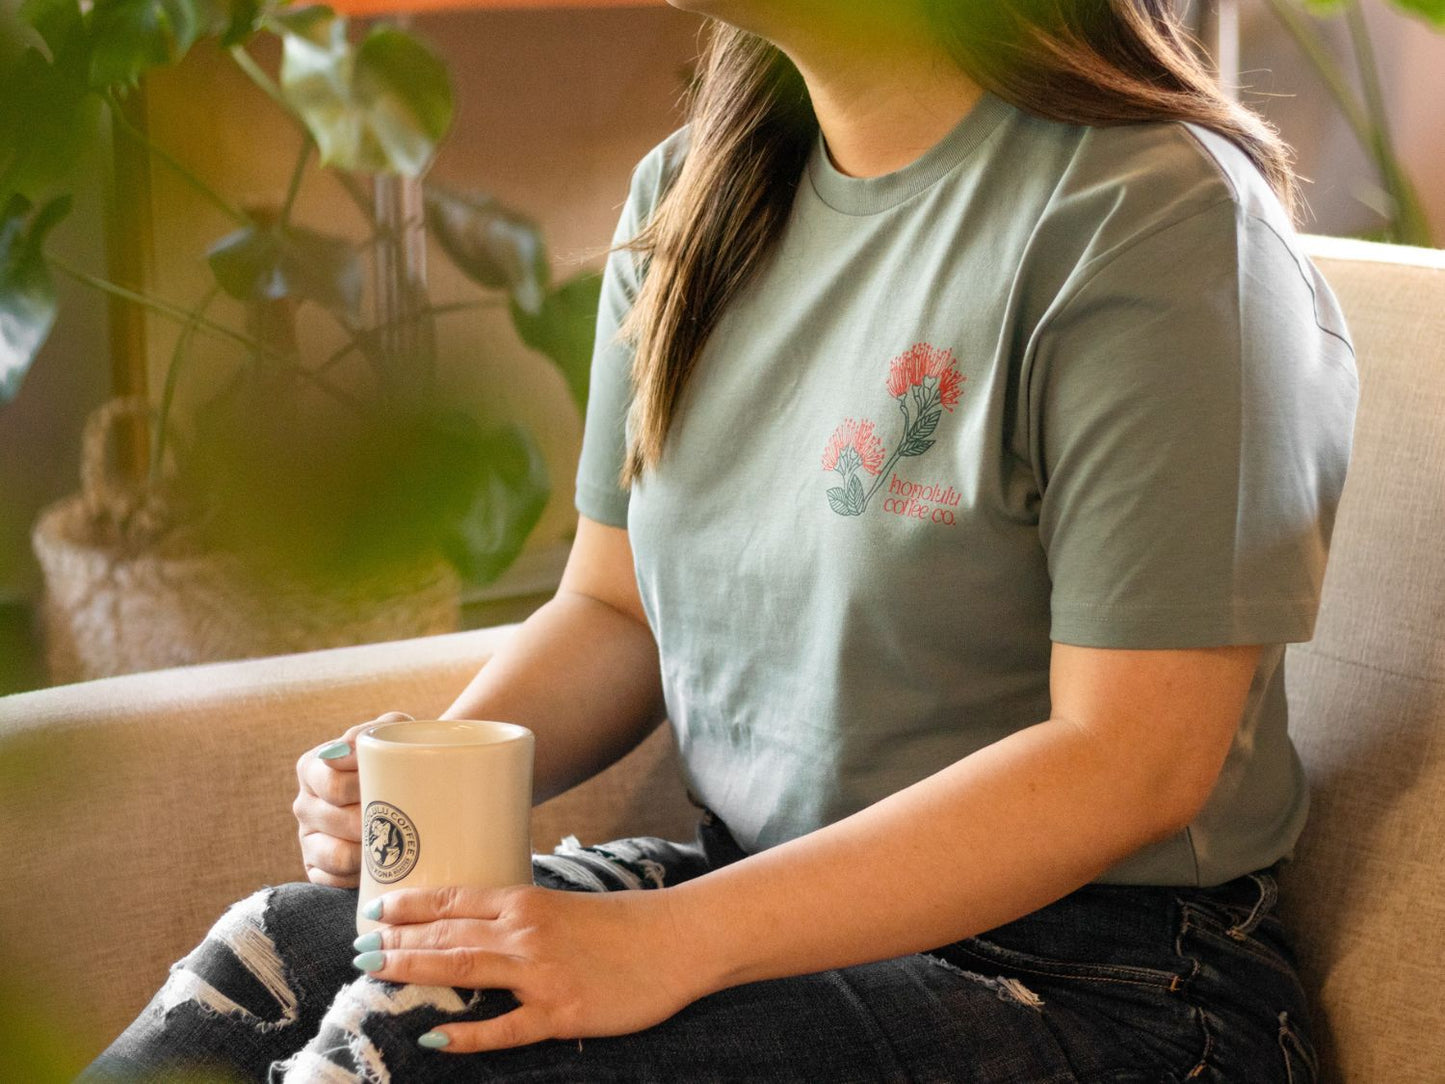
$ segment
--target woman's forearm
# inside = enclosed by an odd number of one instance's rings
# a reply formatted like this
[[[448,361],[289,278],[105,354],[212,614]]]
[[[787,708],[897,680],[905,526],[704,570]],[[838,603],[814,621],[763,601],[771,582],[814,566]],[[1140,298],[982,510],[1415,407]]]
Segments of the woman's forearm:
[[[629,751],[664,718],[657,650],[649,629],[628,615],[587,595],[563,590],[529,617],[448,708],[441,718],[493,719],[520,723],[536,733],[534,801],[542,802],[598,772]]]
[[[1089,881],[1144,844],[1169,836],[1190,819],[1168,778],[1154,777],[1078,727],[1052,719],[1015,733],[841,821],[666,890],[679,937],[696,948],[695,962],[707,992],[744,982],[818,971],[922,951],[988,930],[1043,907]]]

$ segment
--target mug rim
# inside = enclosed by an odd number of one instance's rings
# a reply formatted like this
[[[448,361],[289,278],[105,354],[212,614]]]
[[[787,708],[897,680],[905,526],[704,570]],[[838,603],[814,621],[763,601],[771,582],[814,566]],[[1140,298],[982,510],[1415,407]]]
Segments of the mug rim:
[[[498,720],[436,719],[416,719],[379,723],[362,730],[357,737],[358,748],[362,743],[379,748],[392,749],[437,749],[464,748],[509,744],[535,737],[533,732],[520,724]],[[475,738],[453,741],[409,741],[389,739],[384,733],[389,730],[412,728],[418,724],[450,726],[475,729],[477,733]]]

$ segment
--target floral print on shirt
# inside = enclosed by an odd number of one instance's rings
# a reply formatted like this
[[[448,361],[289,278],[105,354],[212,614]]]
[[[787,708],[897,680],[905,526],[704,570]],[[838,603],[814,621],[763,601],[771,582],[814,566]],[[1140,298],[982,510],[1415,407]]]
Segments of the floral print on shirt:
[[[902,436],[889,457],[872,421],[847,418],[833,431],[822,456],[823,469],[839,473],[840,484],[827,490],[828,503],[836,514],[848,516],[860,516],[899,458],[923,455],[935,444],[934,433],[945,412],[952,413],[959,401],[965,376],[960,371],[954,351],[919,342],[891,360],[886,386],[902,414]],[[871,476],[865,486],[864,475]]]

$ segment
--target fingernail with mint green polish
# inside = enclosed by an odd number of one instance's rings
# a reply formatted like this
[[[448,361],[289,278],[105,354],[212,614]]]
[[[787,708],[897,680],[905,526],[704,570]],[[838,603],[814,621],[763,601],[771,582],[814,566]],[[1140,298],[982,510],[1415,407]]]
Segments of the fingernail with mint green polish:
[[[337,759],[345,756],[352,751],[350,744],[344,740],[338,740],[318,750],[317,756],[322,759]]]
[[[377,931],[372,931],[356,938],[352,944],[357,953],[361,953],[379,950],[381,946],[381,933]]]
[[[383,965],[383,953],[379,951],[367,951],[355,957],[352,964],[359,970],[369,972],[380,969]]]
[[[435,1030],[432,1030],[419,1037],[418,1044],[424,1047],[435,1049],[445,1047],[450,1044],[450,1038],[446,1033]]]
[[[378,897],[365,904],[361,911],[362,917],[373,920],[380,920],[383,907],[382,897]]]

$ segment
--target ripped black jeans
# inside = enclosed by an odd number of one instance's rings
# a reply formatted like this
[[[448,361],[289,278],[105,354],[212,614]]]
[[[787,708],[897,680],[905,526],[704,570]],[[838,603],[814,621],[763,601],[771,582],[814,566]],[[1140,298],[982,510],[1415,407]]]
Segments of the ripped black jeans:
[[[1123,1081],[1304,1084],[1318,1075],[1305,998],[1296,974],[1293,952],[1275,912],[1276,866],[1212,887],[1088,885],[1021,919],[930,952],[814,974],[740,985],[702,998],[662,1023],[632,1035],[539,1043],[513,1050],[457,1055],[420,1048],[416,1038],[441,1022],[490,1018],[517,1006],[509,991],[395,984],[361,975],[352,966],[356,892],[300,883],[265,888],[229,908],[202,943],[176,964],[149,1006],[79,1078],[83,1081],[234,1081],[420,1084],[487,1080],[560,1081],[934,1081],[1027,1084]],[[660,887],[691,878],[743,855],[722,824],[706,813],[691,844],[641,837],[586,848],[567,840],[551,855],[534,855],[534,881],[556,889],[605,891]]]

